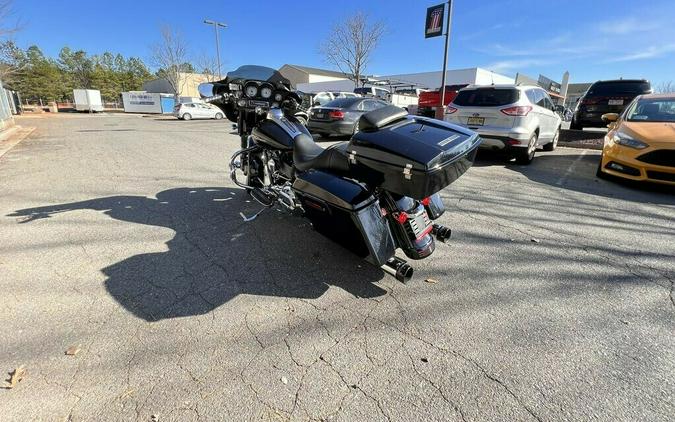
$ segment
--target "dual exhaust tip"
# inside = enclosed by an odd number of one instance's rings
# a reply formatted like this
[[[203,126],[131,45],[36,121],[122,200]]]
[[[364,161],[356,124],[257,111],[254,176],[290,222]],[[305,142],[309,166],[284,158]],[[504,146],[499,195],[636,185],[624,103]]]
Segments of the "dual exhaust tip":
[[[392,257],[381,267],[385,272],[395,277],[400,282],[406,283],[412,278],[414,271],[413,267],[403,260],[397,257]]]
[[[412,278],[414,271],[413,267],[403,260],[397,257],[392,257],[381,267],[385,272],[395,277],[399,282],[407,283]],[[438,241],[445,243],[450,239],[452,232],[450,228],[437,224],[433,224],[432,233]]]

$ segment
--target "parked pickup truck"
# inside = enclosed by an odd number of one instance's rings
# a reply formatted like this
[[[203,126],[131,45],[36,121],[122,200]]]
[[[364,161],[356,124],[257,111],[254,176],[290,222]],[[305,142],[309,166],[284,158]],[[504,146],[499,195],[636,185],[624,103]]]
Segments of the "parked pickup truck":
[[[435,117],[435,109],[440,106],[440,101],[441,93],[440,88],[436,90],[424,92],[419,95],[418,106],[418,110],[417,114],[426,117]],[[444,106],[447,106],[456,96],[458,91],[469,85],[465,84],[459,85],[446,85],[445,90]]]
[[[418,104],[419,99],[419,95],[426,91],[424,90],[415,88],[407,89],[402,89],[398,89],[394,91],[394,93],[389,95],[388,101],[394,105],[405,109],[412,113],[411,107],[412,108],[416,109]]]

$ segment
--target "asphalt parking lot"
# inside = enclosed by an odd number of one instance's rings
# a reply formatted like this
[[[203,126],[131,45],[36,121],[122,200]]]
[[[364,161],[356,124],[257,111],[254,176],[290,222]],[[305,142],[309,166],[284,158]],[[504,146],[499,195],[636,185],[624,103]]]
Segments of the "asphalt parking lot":
[[[508,164],[497,157],[483,157],[466,175],[441,193],[448,210],[440,223],[453,228],[453,239],[415,267],[415,278],[405,286],[314,232],[305,220],[272,209],[250,223],[241,219],[259,209],[226,177],[227,159],[239,143],[227,123],[212,121],[185,122],[132,115],[62,115],[20,119],[19,124],[38,127],[33,134],[0,158],[0,289],[4,293],[0,329],[0,367],[4,376],[22,364],[28,372],[15,388],[0,390],[0,413],[3,420],[79,421],[84,420],[342,420],[346,421],[517,420],[669,420],[675,413],[675,258],[675,196],[663,189],[648,189],[595,179],[598,151],[561,148],[552,153],[539,153],[531,167]],[[73,357],[64,353],[72,345],[81,350]]]

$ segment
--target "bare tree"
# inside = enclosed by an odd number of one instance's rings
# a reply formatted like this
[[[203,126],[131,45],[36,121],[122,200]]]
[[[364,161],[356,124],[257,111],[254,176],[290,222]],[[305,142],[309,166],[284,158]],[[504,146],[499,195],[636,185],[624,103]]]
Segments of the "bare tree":
[[[197,71],[203,74],[208,82],[214,82],[218,80],[218,66],[216,58],[211,56],[207,54],[202,54],[196,59]]]
[[[349,17],[343,22],[334,26],[333,31],[320,47],[320,51],[325,57],[326,61],[334,65],[342,72],[348,75],[350,79],[354,81],[356,86],[358,87],[364,74],[373,52],[377,46],[385,30],[384,22],[368,22],[368,16],[362,12],[358,12]]]
[[[12,34],[16,32],[20,29],[20,23],[17,18],[16,22],[12,23],[8,22],[14,17],[14,12],[12,4],[12,0],[0,0],[0,37],[3,37]]]
[[[660,93],[675,93],[675,83],[672,81],[666,81],[662,82],[656,87],[655,92]]]
[[[159,68],[159,74],[166,79],[175,93],[176,97],[180,96],[184,87],[184,79],[180,77],[180,73],[186,71],[189,66],[188,64],[187,45],[180,33],[166,25],[161,28],[161,41],[151,46],[151,56],[152,64]]]

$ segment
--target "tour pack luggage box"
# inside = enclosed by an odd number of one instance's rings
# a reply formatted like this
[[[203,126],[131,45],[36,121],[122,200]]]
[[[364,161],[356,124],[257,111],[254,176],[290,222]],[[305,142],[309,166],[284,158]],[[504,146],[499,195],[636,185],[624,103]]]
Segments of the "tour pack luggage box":
[[[362,180],[372,186],[378,186],[394,193],[418,199],[423,199],[439,191],[453,182],[469,169],[473,163],[481,140],[478,134],[468,129],[438,120],[408,115],[401,109],[391,106],[365,114],[361,119],[359,125],[360,131],[353,136],[347,149],[351,169],[357,175],[357,179]]]

